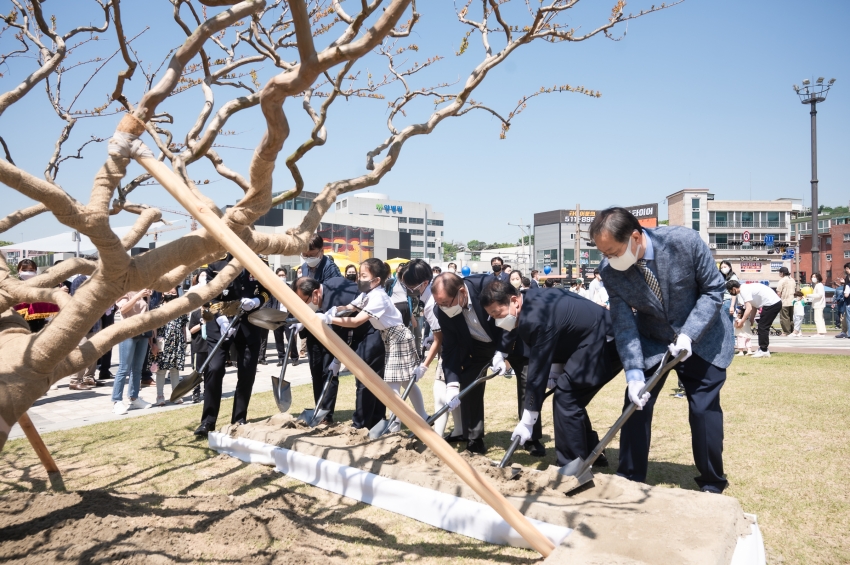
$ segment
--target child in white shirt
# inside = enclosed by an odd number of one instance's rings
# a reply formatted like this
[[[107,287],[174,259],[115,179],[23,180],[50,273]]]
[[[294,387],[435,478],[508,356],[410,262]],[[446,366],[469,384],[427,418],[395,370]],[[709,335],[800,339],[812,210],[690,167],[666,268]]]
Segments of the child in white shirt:
[[[361,293],[347,308],[360,311],[354,317],[339,317],[330,312],[325,322],[349,328],[357,327],[368,321],[381,333],[385,347],[385,359],[384,380],[398,395],[402,388],[412,387],[409,396],[415,410],[424,420],[428,417],[421,392],[415,381],[414,372],[420,363],[414,337],[409,329],[403,323],[402,315],[385,290],[384,284],[390,273],[386,264],[378,259],[370,258],[360,264],[358,286]],[[391,432],[399,431],[400,425],[397,421]]]
[[[794,330],[791,335],[799,337],[802,337],[801,328],[805,312],[805,302],[803,293],[799,290],[794,293],[794,299],[792,303],[793,307],[793,318]]]

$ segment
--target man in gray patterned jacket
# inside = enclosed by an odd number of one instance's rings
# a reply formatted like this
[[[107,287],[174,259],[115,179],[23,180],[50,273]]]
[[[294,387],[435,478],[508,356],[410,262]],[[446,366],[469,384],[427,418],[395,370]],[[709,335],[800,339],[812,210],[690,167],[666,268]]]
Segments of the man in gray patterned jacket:
[[[700,475],[694,479],[704,492],[720,493],[728,485],[722,471],[723,415],[720,403],[720,394],[734,350],[733,336],[728,316],[720,315],[724,290],[724,281],[707,246],[695,231],[682,227],[661,227],[651,230],[643,228],[635,217],[624,208],[609,208],[598,214],[590,228],[590,236],[604,256],[600,271],[610,298],[610,307],[616,344],[626,373],[627,387],[625,403],[635,402],[639,410],[627,422],[621,431],[618,475],[641,482],[646,480],[653,408],[665,381],[660,382],[651,393],[638,396],[647,376],[654,372],[668,348],[674,356],[685,349],[689,354],[675,369],[684,386],[688,401],[694,460]]]

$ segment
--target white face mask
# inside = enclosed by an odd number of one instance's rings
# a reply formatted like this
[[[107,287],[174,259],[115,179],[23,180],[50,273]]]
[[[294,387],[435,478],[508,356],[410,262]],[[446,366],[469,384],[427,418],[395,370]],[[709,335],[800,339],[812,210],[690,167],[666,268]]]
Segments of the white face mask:
[[[457,298],[459,302],[455,305],[447,307],[439,306],[439,307],[448,317],[452,318],[456,316],[462,312],[462,307],[460,303],[460,299],[459,294]]]
[[[812,283],[816,284],[818,281],[816,277],[812,277],[811,282],[812,280]]]
[[[508,315],[502,318],[495,318],[495,325],[500,328],[506,331],[511,331],[515,328],[517,323],[517,319],[515,315],[508,314]]]
[[[314,257],[308,257],[301,255],[301,260],[310,268],[314,268],[318,265],[322,258],[321,255]]]
[[[514,279],[516,280],[511,280],[511,285],[518,289],[521,287],[521,280],[518,280]]]
[[[318,312],[319,306],[313,302],[311,297],[311,300],[306,303],[309,308],[314,312]]]
[[[720,267],[720,269],[721,273],[725,275],[729,273],[730,270],[729,267],[723,266],[724,267]]]
[[[623,254],[618,257],[608,257],[608,264],[614,269],[620,271],[625,271],[635,264],[641,251],[641,245],[638,244],[636,253],[631,252],[632,238],[630,237],[627,244],[626,249]]]
[[[25,281],[30,279],[37,275],[37,272],[33,271],[19,271],[18,275],[20,280]]]

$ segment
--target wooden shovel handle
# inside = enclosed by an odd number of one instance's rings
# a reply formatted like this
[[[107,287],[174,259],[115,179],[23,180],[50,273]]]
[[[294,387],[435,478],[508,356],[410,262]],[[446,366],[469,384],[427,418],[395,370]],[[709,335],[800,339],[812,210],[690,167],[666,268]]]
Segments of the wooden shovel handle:
[[[59,469],[27,413],[25,411],[20,417],[18,422],[36,453],[45,469],[49,473],[58,473]]]
[[[142,157],[137,161],[228,251],[258,280],[333,354],[348,367],[363,384],[433,451],[450,468],[523,537],[537,551],[546,558],[554,549],[554,544],[537,529],[489,483],[485,480],[411,408],[396,395],[390,388],[343,340],[318,318],[307,306],[210,208],[195,196],[185,182],[163,163],[153,158]]]

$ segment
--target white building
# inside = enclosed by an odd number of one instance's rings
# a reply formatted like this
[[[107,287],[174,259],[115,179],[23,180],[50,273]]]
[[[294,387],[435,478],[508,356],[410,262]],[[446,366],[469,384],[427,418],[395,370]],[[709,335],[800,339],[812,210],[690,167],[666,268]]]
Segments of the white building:
[[[798,200],[783,198],[775,200],[715,200],[714,195],[704,188],[693,188],[679,191],[667,197],[669,224],[688,227],[695,230],[709,246],[716,261],[729,260],[733,270],[741,280],[766,282],[774,286],[779,280],[778,270],[784,266],[793,271],[791,261],[783,258],[783,252],[793,245],[791,238],[791,221],[802,211],[802,203]]]
[[[434,212],[430,205],[424,203],[392,200],[385,194],[367,192],[343,195],[323,217],[318,233],[325,238],[326,249],[345,256],[354,264],[372,256],[383,259],[402,258],[423,258],[436,264],[441,262],[444,224],[443,213]],[[275,207],[255,224],[257,230],[266,233],[284,233],[289,229],[300,224],[317,194],[304,191],[296,198]],[[298,256],[273,256],[268,259],[272,267],[297,265],[301,262]]]
[[[370,216],[396,219],[399,233],[410,233],[410,259],[422,258],[435,263],[442,263],[442,244],[444,236],[444,214],[434,211],[431,205],[427,203],[392,200],[386,194],[367,192],[344,195],[334,204],[334,212],[339,215]]]

